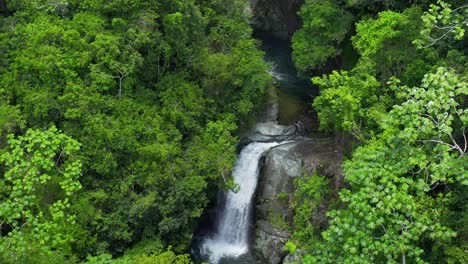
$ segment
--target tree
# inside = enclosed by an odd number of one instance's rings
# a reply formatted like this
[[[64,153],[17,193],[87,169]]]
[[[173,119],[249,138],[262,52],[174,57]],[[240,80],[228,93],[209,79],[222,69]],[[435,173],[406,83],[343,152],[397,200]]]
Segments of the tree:
[[[440,67],[436,72],[425,76],[420,87],[407,88],[395,85],[399,95],[404,101],[401,105],[396,105],[382,121],[383,133],[354,152],[353,158],[344,164],[345,178],[351,185],[351,190],[342,190],[339,195],[348,208],[329,212],[330,226],[322,235],[324,240],[313,253],[304,259],[304,263],[369,263],[382,262],[393,263],[411,261],[419,263],[426,263],[426,259],[436,248],[445,248],[457,233],[444,220],[452,200],[458,193],[450,190],[468,185],[465,173],[468,169],[466,129],[468,122],[467,102],[468,90],[466,77]]]
[[[168,263],[179,264],[190,264],[194,263],[190,260],[190,256],[187,254],[181,255],[177,255],[173,252],[171,251],[167,251],[159,255],[153,254],[155,255],[140,255],[136,257],[133,258],[132,264],[164,264]]]
[[[374,1],[358,0],[346,0],[346,5],[356,10],[353,12],[359,12],[365,16],[369,14],[375,14],[379,12],[387,10],[400,11],[411,6],[413,4],[424,5],[431,0],[417,0],[412,3],[404,0],[378,0]]]
[[[324,1],[310,0],[306,0],[299,13],[303,21],[303,27],[293,34],[292,45],[293,51],[292,55],[295,65],[300,72],[304,73],[310,70],[324,65],[327,60],[335,57],[341,53],[340,46],[346,35],[350,31],[353,20],[352,14],[337,5],[337,1],[329,0]]]
[[[434,61],[434,54],[430,51],[419,51],[411,42],[419,33],[419,21],[414,22],[414,17],[420,15],[420,10],[415,6],[400,13],[389,11],[385,11],[378,14],[378,18],[374,19],[370,18],[359,21],[356,26],[356,35],[351,38],[354,46],[361,56],[356,66],[351,71],[334,72],[328,75],[313,78],[312,82],[320,86],[321,92],[319,96],[315,98],[313,105],[317,112],[320,122],[321,129],[328,131],[334,130],[351,133],[354,137],[362,141],[368,140],[381,131],[377,123],[394,104],[402,102],[395,95],[395,91],[389,88],[388,81],[391,77],[398,77],[405,83],[412,85],[418,84],[424,72],[430,69],[431,64],[424,60]]]
[[[224,187],[223,174],[227,178],[235,157],[236,133],[253,118],[252,113],[259,108],[271,79],[257,42],[252,39],[243,0],[225,1],[164,0],[153,2],[138,0],[42,0],[26,1],[10,0],[6,5],[13,13],[1,17],[0,29],[0,125],[3,133],[12,132],[21,133],[22,129],[47,127],[53,123],[70,136],[84,143],[80,152],[83,163],[82,191],[73,197],[67,210],[77,212],[76,223],[84,228],[82,233],[73,232],[75,237],[84,237],[72,243],[72,252],[77,258],[103,254],[123,254],[128,247],[144,240],[158,240],[165,249],[171,245],[178,255],[189,247],[196,222],[218,187]],[[2,137],[0,147],[5,145]]]
[[[436,4],[431,4],[429,10],[421,17],[424,23],[420,38],[413,42],[421,48],[426,48],[438,44],[443,41],[450,40],[452,35],[455,40],[461,40],[464,38],[466,29],[468,26],[468,4],[461,5],[453,9],[452,9],[450,4],[440,0],[438,0]]]
[[[19,107],[12,106],[4,103],[0,101],[0,130],[3,135],[6,133],[11,133],[18,127],[24,127],[24,120],[22,120],[21,114],[18,108]],[[2,145],[1,143],[0,146]]]
[[[203,119],[203,112],[206,108],[203,96],[203,90],[195,84],[185,81],[183,76],[171,75],[166,75],[158,84],[159,95],[161,103],[161,114],[167,121],[167,122],[175,124],[178,129],[183,135],[188,136],[199,131],[200,130],[199,123],[193,121]]]
[[[0,210],[0,228],[4,236],[0,237],[0,253],[5,261],[13,263],[37,263],[39,257],[51,257],[55,255],[67,256],[71,254],[71,242],[76,239],[73,235],[73,228],[75,224],[75,216],[70,211],[70,199],[82,187],[78,179],[81,175],[81,162],[77,156],[80,147],[79,143],[53,126],[45,131],[29,129],[24,136],[15,137],[9,134],[7,150],[0,156],[0,161],[5,167],[5,171],[0,180],[1,191]]]
[[[307,175],[294,181],[295,190],[291,200],[291,206],[294,210],[294,215],[293,219],[294,225],[294,231],[286,247],[290,247],[294,252],[297,247],[294,243],[297,243],[302,251],[310,251],[318,241],[321,226],[320,225],[320,219],[315,219],[314,223],[310,222],[313,214],[315,216],[320,215],[321,206],[324,200],[328,200],[330,202],[331,189],[329,180],[324,176],[315,173],[312,175]],[[295,253],[288,250],[293,254]]]
[[[168,251],[158,253],[127,255],[121,258],[113,259],[110,254],[104,254],[96,256],[88,256],[87,260],[82,264],[165,264],[169,263],[174,264],[193,264],[188,254],[177,255],[170,249],[166,250]]]
[[[320,128],[327,131],[342,131],[349,132],[359,139],[364,140],[376,129],[377,122],[385,112],[386,108],[385,103],[385,94],[381,94],[380,89],[380,84],[373,76],[364,73],[360,73],[350,76],[347,71],[338,72],[334,71],[332,74],[312,78],[312,82],[320,86],[321,90],[320,96],[315,99],[313,105],[317,112],[320,122]]]
[[[107,90],[112,87],[112,83],[104,78],[116,80],[118,85],[117,97],[121,99],[124,83],[124,81],[136,73],[137,68],[143,61],[141,54],[129,43],[125,43],[125,40],[121,36],[102,33],[97,35],[95,41],[91,44],[95,51],[95,63],[90,66],[92,74],[93,74],[96,84],[103,86],[108,86]]]
[[[422,12],[418,6],[414,6],[401,13],[392,11],[386,11],[378,13],[378,18],[370,18],[359,21],[356,25],[356,35],[352,37],[352,41],[353,45],[361,56],[354,70],[374,75],[384,86],[391,77],[396,77],[400,79],[405,83],[409,85],[417,85],[421,80],[423,75],[430,70],[431,63],[435,63],[433,51],[427,50],[418,50],[411,42],[418,37],[422,22],[419,18]]]

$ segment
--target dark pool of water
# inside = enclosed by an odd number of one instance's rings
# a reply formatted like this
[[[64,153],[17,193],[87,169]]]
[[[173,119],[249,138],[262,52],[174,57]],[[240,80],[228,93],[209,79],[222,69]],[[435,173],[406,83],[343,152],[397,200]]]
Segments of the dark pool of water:
[[[317,94],[317,89],[311,84],[310,78],[299,76],[296,69],[293,64],[291,55],[292,51],[289,41],[280,40],[263,37],[261,49],[265,52],[265,60],[273,65],[273,69],[271,73],[277,81],[277,87],[285,94],[294,97],[296,97],[304,101],[310,101],[313,96]]]

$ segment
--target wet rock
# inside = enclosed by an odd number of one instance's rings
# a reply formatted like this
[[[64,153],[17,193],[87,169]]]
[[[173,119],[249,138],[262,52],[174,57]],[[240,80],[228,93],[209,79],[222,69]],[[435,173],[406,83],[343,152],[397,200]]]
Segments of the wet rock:
[[[280,136],[288,137],[289,136],[295,136],[298,131],[297,127],[294,125],[281,125],[279,124],[275,121],[271,121],[269,122],[261,123],[257,123],[253,130],[256,133],[271,137]]]
[[[251,22],[254,28],[264,32],[276,38],[285,40],[291,38],[292,34],[300,27],[300,21],[297,15],[297,13],[300,7],[304,2],[304,0],[251,0],[251,6],[253,17]]]
[[[293,179],[306,175],[311,175],[315,172],[325,176],[334,177],[341,174],[341,158],[336,151],[332,140],[328,139],[308,139],[289,143],[272,148],[265,157],[262,173],[258,186],[256,201],[256,216],[254,240],[254,254],[266,263],[273,264],[277,264],[282,263],[288,253],[282,249],[290,236],[292,227],[293,212],[289,207],[289,197],[294,191]],[[323,218],[322,214],[312,217]]]
[[[303,134],[303,127],[301,123],[297,123],[292,125],[281,125],[276,121],[268,121],[270,122],[258,123],[249,131],[242,137],[238,144],[238,150],[242,149],[245,146],[252,142],[279,142],[286,141],[299,140],[304,139]]]
[[[300,263],[300,261],[299,254],[297,253],[295,254],[289,254],[284,258],[283,263],[287,264],[290,263]]]
[[[266,256],[267,263],[281,263],[284,257],[283,251],[276,249],[281,249],[289,239],[290,235],[289,233],[281,229],[276,227],[269,222],[264,220],[260,220],[257,222],[256,243],[256,247],[262,252],[258,252],[263,256]]]
[[[268,91],[268,99],[267,104],[265,108],[265,111],[261,114],[259,118],[259,122],[267,122],[276,121],[278,120],[279,112],[279,98],[277,94],[276,90],[274,87],[270,87]]]

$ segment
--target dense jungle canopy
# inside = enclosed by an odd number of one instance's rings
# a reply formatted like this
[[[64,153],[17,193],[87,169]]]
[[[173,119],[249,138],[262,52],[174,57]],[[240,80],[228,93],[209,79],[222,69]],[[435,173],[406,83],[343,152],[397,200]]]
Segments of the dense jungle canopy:
[[[0,6],[0,263],[136,263],[191,263],[188,249],[199,219],[220,188],[229,189],[236,185],[229,178],[235,159],[238,136],[251,126],[267,99],[267,89],[275,84],[258,41],[252,37],[249,0],[5,0]],[[321,92],[311,104],[318,117],[322,133],[350,138],[353,145],[343,165],[345,183],[340,190],[332,190],[327,179],[319,176],[297,182],[296,193],[290,194],[295,212],[293,234],[285,249],[299,256],[302,263],[468,263],[467,171],[468,75],[467,39],[468,9],[467,1],[339,0],[305,0],[298,14],[303,24],[291,39],[293,61],[301,75],[310,79]],[[329,221],[326,227],[313,226],[309,218],[325,198],[327,203]]]

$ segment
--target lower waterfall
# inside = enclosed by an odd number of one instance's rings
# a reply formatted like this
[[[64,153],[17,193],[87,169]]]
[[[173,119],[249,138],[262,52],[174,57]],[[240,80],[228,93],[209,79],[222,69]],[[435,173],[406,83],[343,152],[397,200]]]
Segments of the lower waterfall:
[[[254,142],[244,147],[237,159],[236,165],[233,174],[234,181],[240,185],[240,190],[236,193],[231,191],[227,194],[226,201],[224,208],[217,220],[217,228],[215,234],[210,238],[205,239],[202,243],[201,248],[202,254],[208,258],[211,264],[216,264],[223,258],[236,258],[248,252],[249,246],[249,232],[250,214],[252,203],[252,197],[256,188],[259,174],[259,162],[263,153],[273,147],[282,143],[272,142],[267,143],[261,142]]]

